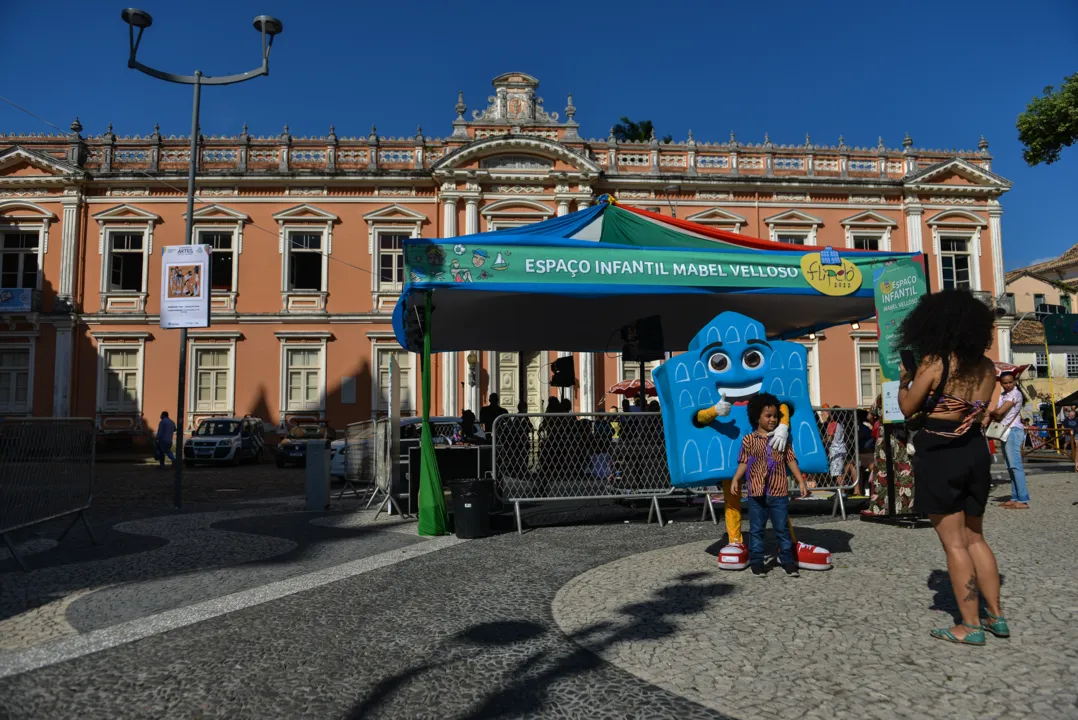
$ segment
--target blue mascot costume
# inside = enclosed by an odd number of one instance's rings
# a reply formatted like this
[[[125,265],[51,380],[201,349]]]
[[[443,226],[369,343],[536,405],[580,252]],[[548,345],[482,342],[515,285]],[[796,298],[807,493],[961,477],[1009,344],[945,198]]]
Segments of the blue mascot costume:
[[[720,551],[719,564],[723,569],[738,570],[748,567],[748,551],[741,534],[741,498],[732,494],[730,484],[736,469],[742,437],[752,432],[747,413],[748,400],[759,392],[769,392],[781,400],[781,422],[768,442],[779,452],[791,441],[801,470],[806,473],[828,473],[828,459],[809,397],[806,349],[797,343],[767,340],[762,323],[735,312],[723,312],[701,329],[691,341],[687,352],[667,360],[652,372],[661,405],[670,478],[674,487],[698,487],[719,485],[723,488],[728,544]],[[831,568],[831,554],[823,548],[798,542],[793,536],[800,568],[821,571]]]

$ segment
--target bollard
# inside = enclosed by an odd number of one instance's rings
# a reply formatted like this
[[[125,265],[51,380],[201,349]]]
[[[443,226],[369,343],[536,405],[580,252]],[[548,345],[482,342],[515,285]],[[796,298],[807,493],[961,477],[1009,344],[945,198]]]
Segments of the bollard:
[[[330,464],[331,454],[329,448],[330,441],[326,439],[325,443],[314,441],[308,441],[306,451],[306,502],[307,510],[319,512],[329,510],[330,488]]]

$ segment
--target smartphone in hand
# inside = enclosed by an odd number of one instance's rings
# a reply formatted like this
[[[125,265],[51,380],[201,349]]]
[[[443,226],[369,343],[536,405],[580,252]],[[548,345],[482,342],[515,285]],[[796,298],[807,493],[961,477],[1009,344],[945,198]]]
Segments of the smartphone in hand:
[[[916,373],[917,365],[914,354],[911,350],[901,350],[900,355],[902,364],[912,378]]]

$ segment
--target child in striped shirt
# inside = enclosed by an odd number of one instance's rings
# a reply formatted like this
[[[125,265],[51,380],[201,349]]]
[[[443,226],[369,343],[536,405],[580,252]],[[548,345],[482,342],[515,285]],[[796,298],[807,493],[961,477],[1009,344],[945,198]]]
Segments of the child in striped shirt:
[[[787,466],[798,482],[802,496],[806,497],[810,494],[798,466],[792,443],[788,443],[784,451],[776,452],[768,443],[768,434],[775,430],[780,418],[779,400],[771,394],[761,393],[753,396],[748,405],[748,419],[754,431],[743,438],[738,465],[731,484],[731,491],[735,496],[740,494],[741,481],[747,476],[747,502],[750,520],[749,543],[749,561],[753,576],[764,577],[764,531],[769,518],[779,544],[779,562],[789,577],[800,577],[788,521],[789,489],[786,471]]]

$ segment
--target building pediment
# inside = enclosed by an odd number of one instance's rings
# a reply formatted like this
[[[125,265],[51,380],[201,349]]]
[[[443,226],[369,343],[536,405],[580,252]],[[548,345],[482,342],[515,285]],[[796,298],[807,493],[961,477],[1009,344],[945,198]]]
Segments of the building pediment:
[[[701,224],[724,225],[741,225],[747,222],[745,217],[719,208],[711,208],[684,218],[688,221]]]
[[[17,199],[15,200],[0,201],[0,219],[16,222],[31,222],[54,221],[58,218],[54,213],[35,203]]]
[[[120,204],[94,214],[91,217],[99,223],[114,222],[132,221],[152,223],[161,223],[161,217],[157,214],[133,205],[125,204]]]
[[[951,210],[943,211],[927,219],[926,223],[930,226],[971,227],[983,227],[987,226],[986,220],[972,212],[957,209]]]
[[[273,214],[271,217],[279,223],[300,221],[332,223],[339,222],[339,217],[335,214],[316,206],[304,203],[303,204],[291,207]]]
[[[534,136],[508,135],[488,138],[473,142],[438,160],[432,167],[433,172],[462,168],[477,162],[482,169],[492,172],[549,173],[557,161],[565,163],[578,172],[598,175],[602,169],[594,162],[556,141]]]
[[[814,226],[824,224],[822,219],[799,210],[790,210],[785,212],[765,218],[763,222],[770,225],[789,225],[806,226],[810,225]]]
[[[953,158],[925,168],[906,179],[906,185],[915,187],[924,186],[936,189],[970,190],[985,189],[1008,189],[1013,184],[1004,178],[963,158]]]
[[[196,221],[215,221],[236,222],[243,223],[250,222],[250,217],[245,213],[222,205],[212,204],[195,209],[193,215]],[[187,216],[186,211],[183,215],[185,221]]]
[[[865,211],[841,220],[840,224],[844,226],[864,226],[897,227],[898,224],[896,220],[889,218],[874,211]]]
[[[47,153],[28,149],[16,145],[0,152],[0,179],[7,181],[29,182],[53,179],[67,180],[85,177],[85,172],[80,168]]]
[[[391,204],[363,215],[362,218],[369,223],[374,222],[383,222],[420,223],[427,222],[428,218],[421,213],[397,204]]]

